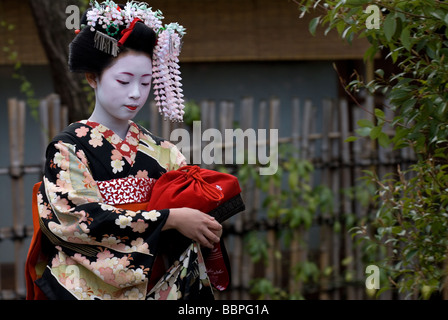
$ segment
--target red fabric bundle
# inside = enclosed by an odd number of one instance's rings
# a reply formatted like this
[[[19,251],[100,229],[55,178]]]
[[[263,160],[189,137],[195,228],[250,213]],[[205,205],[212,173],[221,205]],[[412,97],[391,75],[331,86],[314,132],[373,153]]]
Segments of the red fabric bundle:
[[[228,208],[231,211],[217,210],[220,206],[224,205],[229,206],[227,202],[231,200],[237,206],[243,206],[241,200],[236,203],[242,190],[236,177],[230,174],[218,172],[213,170],[204,169],[197,166],[184,166],[176,170],[170,171],[162,175],[156,182],[153,187],[151,197],[149,201],[148,208],[150,210],[154,209],[159,210],[169,208],[176,208],[185,207],[197,209],[203,212],[212,214],[220,222],[224,221],[237,212]]]
[[[183,166],[177,170],[173,170],[166,173],[161,176],[154,185],[148,205],[147,210],[186,207],[196,209],[214,216],[217,221],[221,223],[237,213],[244,210],[244,204],[241,198],[241,189],[237,178],[231,174],[223,173],[212,170],[200,168],[199,166]],[[208,274],[213,285],[219,290],[224,290],[228,285],[230,281],[230,267],[223,241],[215,245],[215,247],[205,259]]]

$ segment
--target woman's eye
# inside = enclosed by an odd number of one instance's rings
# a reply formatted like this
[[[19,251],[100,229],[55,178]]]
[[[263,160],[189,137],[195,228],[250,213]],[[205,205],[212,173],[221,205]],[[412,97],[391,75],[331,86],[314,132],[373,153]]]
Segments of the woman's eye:
[[[118,80],[116,81],[119,82],[119,83],[124,85],[129,84],[129,82]]]
[[[143,86],[149,86],[151,84],[149,83],[142,83]]]

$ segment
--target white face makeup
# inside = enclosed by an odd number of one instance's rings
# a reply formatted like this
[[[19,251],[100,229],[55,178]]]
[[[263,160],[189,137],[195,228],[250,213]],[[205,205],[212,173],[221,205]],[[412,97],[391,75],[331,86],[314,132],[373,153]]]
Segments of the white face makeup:
[[[130,51],[119,56],[110,67],[104,70],[100,78],[96,77],[96,86],[95,90],[96,96],[96,101],[95,108],[90,120],[100,123],[115,131],[114,128],[118,131],[124,128],[119,127],[126,125],[126,131],[129,120],[133,119],[138,112],[146,102],[151,88],[152,63],[150,58],[146,54]]]

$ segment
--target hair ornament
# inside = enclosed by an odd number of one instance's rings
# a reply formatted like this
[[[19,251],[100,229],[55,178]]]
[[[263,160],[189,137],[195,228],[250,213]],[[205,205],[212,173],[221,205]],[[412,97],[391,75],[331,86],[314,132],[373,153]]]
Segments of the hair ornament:
[[[119,52],[119,47],[123,45],[135,26],[136,22],[140,21],[155,31],[157,35],[157,39],[152,58],[153,66],[153,80],[155,100],[161,114],[167,119],[174,121],[182,121],[184,113],[184,104],[179,66],[179,57],[182,45],[182,39],[185,34],[185,28],[177,23],[162,24],[163,16],[160,10],[154,10],[145,3],[130,0],[122,9],[113,1],[108,0],[101,3],[91,2],[92,9],[87,12],[87,26],[92,32],[96,32],[94,39],[94,47],[115,57]],[[119,35],[118,31],[121,26],[126,27]]]
[[[118,53],[118,47],[117,40],[110,36],[99,31],[96,31],[94,38],[94,46],[95,48],[104,52],[112,55],[116,57]]]

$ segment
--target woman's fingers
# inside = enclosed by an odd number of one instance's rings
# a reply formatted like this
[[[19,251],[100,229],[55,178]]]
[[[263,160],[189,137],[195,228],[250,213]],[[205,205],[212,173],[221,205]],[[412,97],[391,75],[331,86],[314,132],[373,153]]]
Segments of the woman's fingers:
[[[201,229],[199,229],[199,232],[196,240],[203,246],[210,248],[213,248],[214,244],[219,242],[221,233],[222,227],[219,223],[218,225],[212,224],[214,225],[209,225]]]
[[[170,215],[167,223],[169,227],[165,229],[175,228],[184,235],[198,242],[203,246],[213,249],[214,243],[220,242],[220,238],[222,234],[222,225],[213,217],[196,209],[186,208],[176,208],[174,209],[170,209]]]
[[[222,225],[218,222],[212,217],[207,215],[207,217],[211,218],[209,224],[208,222],[208,226],[209,228],[217,231],[222,230]]]
[[[215,243],[220,241],[220,238],[216,233],[209,229],[208,229],[204,232],[204,236],[212,242]]]
[[[206,247],[212,249],[214,247],[214,243],[209,241],[206,237],[202,235],[203,236],[200,236],[197,240],[201,246]]]

